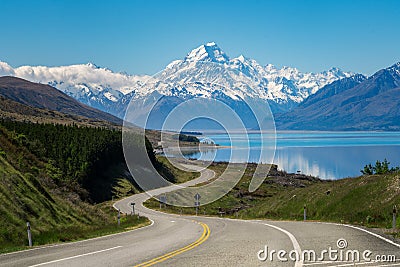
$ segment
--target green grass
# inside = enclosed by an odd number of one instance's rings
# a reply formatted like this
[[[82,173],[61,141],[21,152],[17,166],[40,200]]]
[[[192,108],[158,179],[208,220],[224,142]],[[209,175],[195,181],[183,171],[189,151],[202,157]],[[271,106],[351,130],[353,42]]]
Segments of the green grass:
[[[150,221],[146,217],[140,216],[121,215],[120,227],[117,223],[117,213],[115,210],[112,216],[111,215],[112,220],[108,220],[105,224],[92,226],[86,225],[81,225],[59,226],[59,227],[39,232],[34,230],[35,225],[32,225],[32,234],[33,246],[38,246],[57,243],[77,241],[112,234],[133,230],[150,224]],[[23,241],[19,244],[14,242],[2,243],[0,249],[0,253],[5,253],[27,249],[28,247],[27,234],[25,230],[25,241]]]
[[[112,208],[110,202],[103,202],[96,204],[85,200],[90,199],[90,192],[81,185],[80,180],[66,179],[53,160],[37,156],[24,142],[20,142],[16,133],[0,128],[0,253],[8,252],[27,248],[28,242],[27,238],[26,223],[30,221],[34,246],[73,241],[124,231],[148,224],[150,220],[142,217],[122,216],[120,228],[117,225],[117,212]],[[122,163],[117,164],[105,162],[104,171],[86,184],[99,200],[113,198],[118,199],[141,191],[127,172],[126,166]],[[180,183],[199,177],[199,173],[183,172],[173,166],[163,157],[159,157],[163,171]]]
[[[121,214],[120,223],[118,227],[117,218],[118,212],[113,208],[111,208],[111,202],[99,204],[98,208],[107,215],[107,219],[105,219],[103,224],[97,225],[87,225],[79,226],[75,225],[59,227],[59,228],[53,230],[45,231],[36,236],[33,236],[34,245],[74,241],[102,236],[122,232],[132,230],[144,226],[149,225],[150,221],[145,217],[132,216],[128,214]]]
[[[169,169],[172,174],[175,178],[176,183],[183,183],[199,177],[201,173],[197,172],[189,172],[181,170],[177,168],[170,163],[166,157],[162,156],[157,156],[157,160]]]
[[[82,200],[81,195],[88,193],[76,182],[68,182],[58,183],[54,177],[59,175],[58,169],[48,163],[43,161],[30,152],[27,148],[8,136],[6,131],[0,131],[0,244],[0,253],[8,252],[27,248],[28,245],[26,223],[30,221],[34,246],[77,240],[123,231],[144,225],[149,223],[148,219],[128,216],[123,216],[121,226],[117,227],[117,212],[111,208],[111,202],[104,202],[100,204],[92,204]],[[113,177],[117,177],[115,186],[110,188],[117,199],[133,193],[137,191],[128,180],[121,175],[121,168],[115,165],[115,168],[110,168],[106,175]]]
[[[313,220],[356,224],[371,227],[390,228],[392,223],[392,209],[395,204],[400,207],[400,174],[394,174],[363,176],[332,181],[325,181],[304,176],[281,173],[277,176],[268,177],[256,191],[251,193],[247,189],[256,165],[250,164],[247,169],[244,176],[231,192],[213,203],[200,207],[199,213],[211,216],[223,216],[233,218],[256,219],[293,220],[303,220],[303,214],[304,204],[307,208],[307,220]],[[195,208],[184,208],[169,206],[163,210],[174,213],[195,214]],[[220,174],[225,168],[227,164],[213,164],[210,168]],[[159,203],[153,199],[145,203],[149,208],[159,209]],[[400,227],[400,219],[396,223]]]
[[[149,222],[147,218],[143,217],[122,216],[120,228],[117,225],[117,212],[111,208],[111,202],[106,202],[97,205],[93,205],[80,201],[77,196],[69,192],[69,198],[62,196],[58,193],[56,188],[48,188],[42,184],[43,182],[39,180],[33,175],[28,173],[23,174],[14,168],[0,155],[0,212],[3,216],[0,216],[0,253],[8,252],[27,248],[28,242],[26,228],[26,222],[29,221],[31,225],[34,246],[77,240],[124,231],[130,229],[148,224]]]

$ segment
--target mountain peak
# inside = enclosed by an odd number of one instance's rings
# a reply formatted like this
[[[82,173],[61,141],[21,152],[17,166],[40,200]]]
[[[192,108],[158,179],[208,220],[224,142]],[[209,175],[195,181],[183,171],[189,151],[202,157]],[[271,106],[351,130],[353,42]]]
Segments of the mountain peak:
[[[324,71],[321,73],[325,74],[329,74],[333,75],[337,77],[346,77],[346,78],[350,77],[354,75],[354,73],[350,72],[345,72],[340,69],[341,68],[335,67],[331,67],[328,71]]]
[[[334,72],[342,71],[337,67],[331,67],[329,70],[329,71]]]
[[[224,63],[229,61],[229,57],[221,50],[215,42],[209,42],[204,45],[199,46],[199,47],[194,49],[186,56],[184,60],[187,61],[204,61],[209,62]]]
[[[208,42],[208,44],[207,42],[205,46],[216,46],[218,45],[214,42]]]
[[[391,67],[396,67],[400,68],[400,62],[398,62],[396,63]]]
[[[399,71],[400,69],[400,62],[398,62],[394,64],[387,69],[389,70],[395,70]]]
[[[89,62],[85,65],[91,68],[98,69],[99,67],[95,64],[91,62]]]
[[[242,54],[238,57],[237,56],[237,60],[238,60],[243,63],[246,59]]]

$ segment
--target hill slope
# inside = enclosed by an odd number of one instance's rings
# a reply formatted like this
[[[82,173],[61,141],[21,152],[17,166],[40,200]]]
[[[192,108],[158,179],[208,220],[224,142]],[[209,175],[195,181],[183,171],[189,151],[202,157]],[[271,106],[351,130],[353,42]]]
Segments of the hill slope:
[[[104,112],[85,105],[70,97],[51,86],[31,82],[15,77],[3,76],[5,77],[0,77],[0,96],[27,106],[54,111],[74,116],[86,117],[90,119],[107,121],[118,124],[122,124],[122,121],[114,116]]]
[[[95,231],[117,231],[115,220],[115,213],[101,208],[97,205],[93,205],[82,199],[88,193],[80,184],[75,181],[59,167],[60,163],[53,160],[46,160],[38,156],[39,151],[44,151],[38,140],[33,138],[28,139],[25,135],[7,129],[0,123],[0,222],[0,253],[18,247],[27,246],[26,231],[26,222],[30,221],[32,228],[33,241],[35,245],[53,242],[66,241],[96,235]],[[111,181],[116,176],[110,176]],[[136,223],[130,221],[130,226]]]
[[[256,191],[248,192],[248,186],[256,168],[257,164],[248,164],[244,175],[239,182],[227,195],[212,203],[200,207],[200,214],[204,213],[208,215],[219,216],[227,216],[233,218],[282,220],[303,220],[304,204],[307,208],[307,220],[317,220],[366,225],[364,226],[389,228],[392,224],[392,208],[400,202],[400,174],[397,170],[387,174],[362,176],[337,180],[322,180],[310,176],[286,173],[272,169],[266,179]],[[195,214],[195,209],[169,206],[162,211],[172,212],[178,214]],[[226,163],[214,163],[210,166],[219,176],[226,168]],[[146,206],[157,210],[160,204],[152,199],[146,202]],[[238,164],[231,167],[242,169],[243,165]],[[400,226],[400,218],[398,217],[396,226]]]
[[[115,211],[106,202],[114,197],[122,197],[139,191],[128,170],[123,156],[121,126],[105,120],[120,122],[116,117],[86,106],[47,85],[36,84],[12,77],[1,77],[0,82],[0,200],[0,253],[22,247],[26,245],[26,221],[31,222],[35,245],[84,238],[123,230],[127,226],[131,227],[146,222],[145,218],[137,219],[125,218],[120,228],[116,227]],[[156,160],[150,142],[146,142],[146,148],[158,171],[173,183],[175,178],[168,166]],[[138,149],[134,145],[131,149]]]
[[[50,123],[57,124],[70,125],[74,124],[76,125],[98,127],[116,128],[121,127],[116,124],[107,121],[96,119],[91,119],[86,117],[66,114],[56,111],[44,109],[37,108],[20,103],[4,97],[0,95],[0,118],[7,119],[17,121],[27,122]]]

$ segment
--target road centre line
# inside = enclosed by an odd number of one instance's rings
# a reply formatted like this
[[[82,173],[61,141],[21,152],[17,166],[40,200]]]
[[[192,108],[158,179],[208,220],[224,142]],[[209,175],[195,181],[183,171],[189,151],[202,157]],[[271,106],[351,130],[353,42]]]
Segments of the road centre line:
[[[197,222],[203,227],[203,232],[200,238],[198,239],[194,242],[184,247],[155,258],[150,260],[134,266],[135,267],[145,267],[153,265],[164,261],[175,256],[192,249],[198,246],[204,242],[209,238],[211,232],[207,224],[201,222]]]

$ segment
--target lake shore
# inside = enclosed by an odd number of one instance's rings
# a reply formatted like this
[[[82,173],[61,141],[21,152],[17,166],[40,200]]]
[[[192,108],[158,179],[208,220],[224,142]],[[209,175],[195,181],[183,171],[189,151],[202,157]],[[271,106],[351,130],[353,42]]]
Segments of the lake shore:
[[[165,152],[176,152],[181,151],[183,155],[184,154],[198,153],[202,151],[224,149],[232,148],[233,147],[229,146],[211,145],[207,144],[201,144],[197,146],[195,145],[190,145],[178,147],[179,146],[174,146],[163,148],[158,148],[154,149],[154,152],[159,155],[165,154]]]

